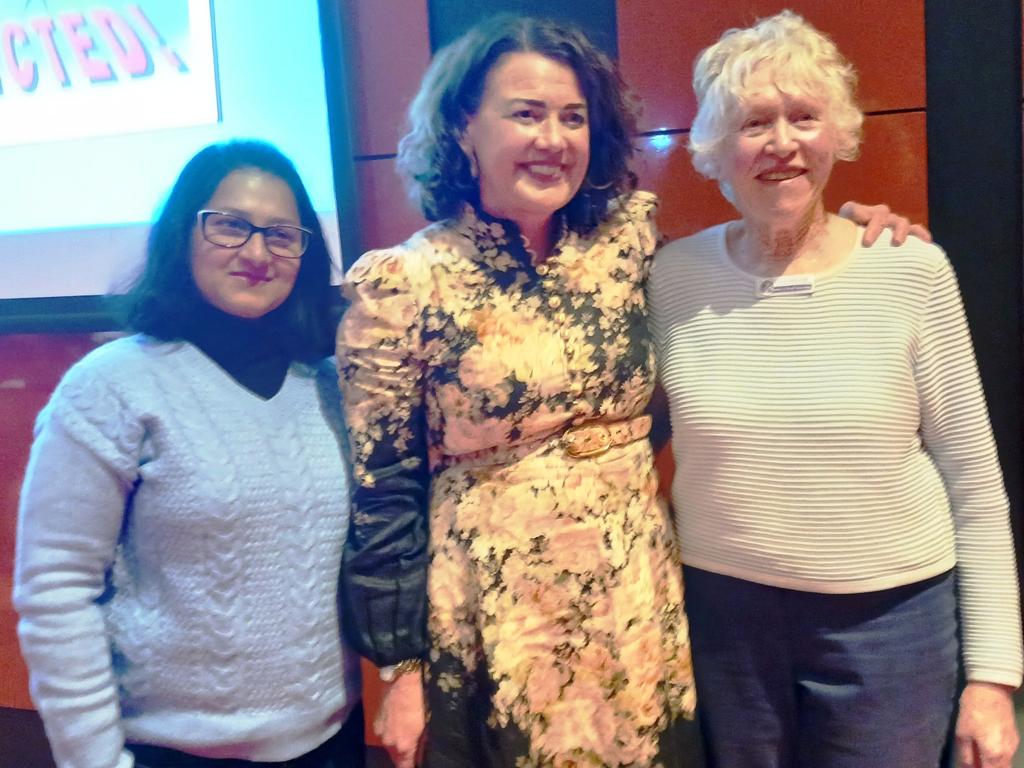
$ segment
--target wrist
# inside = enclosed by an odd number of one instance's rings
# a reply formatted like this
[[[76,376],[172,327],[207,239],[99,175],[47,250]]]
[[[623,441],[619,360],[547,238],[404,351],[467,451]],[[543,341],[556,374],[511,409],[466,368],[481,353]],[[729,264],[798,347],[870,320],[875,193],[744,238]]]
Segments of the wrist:
[[[1017,689],[1011,685],[998,682],[975,680],[967,680],[966,686],[976,689],[985,689],[1003,693],[1011,696]]]

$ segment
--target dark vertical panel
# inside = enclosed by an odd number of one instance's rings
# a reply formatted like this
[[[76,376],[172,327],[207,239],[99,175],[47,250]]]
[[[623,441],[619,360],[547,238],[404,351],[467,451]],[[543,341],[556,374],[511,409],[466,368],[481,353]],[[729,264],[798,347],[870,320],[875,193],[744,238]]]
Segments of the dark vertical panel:
[[[1021,35],[1021,0],[997,0],[976,4],[953,0],[926,0],[926,24],[930,220],[935,239],[947,249],[960,280],[1012,506],[1019,554],[1021,550],[1021,518],[1023,497],[1022,394],[1024,324],[1022,320],[1022,252]]]
[[[347,25],[343,20],[338,0],[319,0],[322,55],[324,63],[325,87],[334,183],[343,262],[347,267],[358,255],[362,248],[360,230],[353,150],[354,119],[347,74],[350,70],[349,52],[352,43],[346,36]]]
[[[544,17],[572,23],[581,28],[593,42],[614,58],[617,58],[616,0],[495,0],[429,0],[429,24],[432,50],[436,51],[459,36],[477,22],[503,12]]]
[[[54,768],[54,764],[44,732],[42,723],[36,712],[18,709],[0,708],[0,768]]]

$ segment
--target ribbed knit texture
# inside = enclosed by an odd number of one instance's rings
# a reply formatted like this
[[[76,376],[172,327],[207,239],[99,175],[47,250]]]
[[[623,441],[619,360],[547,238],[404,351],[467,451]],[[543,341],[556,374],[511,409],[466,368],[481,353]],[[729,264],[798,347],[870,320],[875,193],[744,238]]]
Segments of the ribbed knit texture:
[[[41,414],[21,499],[14,597],[23,652],[30,669],[33,694],[60,768],[105,768],[132,764],[122,740],[152,743],[215,757],[284,761],[310,750],[334,733],[359,697],[357,658],[340,643],[336,588],[349,512],[340,410],[330,363],[316,369],[294,365],[278,394],[266,401],[250,393],[189,343],[160,343],[133,336],[103,346],[72,367]]]
[[[916,582],[957,566],[968,678],[1019,685],[1022,665],[1018,594],[1005,493],[955,276],[940,248],[913,239],[897,249],[885,238],[870,249],[859,247],[831,273],[817,275],[812,294],[756,296],[756,277],[734,268],[725,251],[723,224],[667,246],[656,255],[649,290],[660,372],[670,402],[676,470],[672,493],[684,561],[694,567],[773,586],[829,593],[873,591]]]

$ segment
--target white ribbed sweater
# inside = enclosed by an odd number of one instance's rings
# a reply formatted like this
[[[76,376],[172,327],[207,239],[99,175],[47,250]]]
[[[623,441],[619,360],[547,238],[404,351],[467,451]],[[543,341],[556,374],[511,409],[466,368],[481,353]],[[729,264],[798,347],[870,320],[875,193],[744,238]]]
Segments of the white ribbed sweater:
[[[859,246],[834,271],[817,275],[812,292],[757,296],[758,278],[737,269],[726,255],[724,224],[667,245],[656,255],[648,290],[661,379],[669,397],[676,468],[672,494],[684,562],[699,568],[768,585],[827,593],[874,591],[916,582],[957,566],[968,678],[1019,685],[1022,670],[1019,602],[1005,494],[963,310],[953,272],[940,248],[913,239],[896,249],[886,236],[870,250]]]
[[[348,514],[340,408],[329,362],[320,371],[293,365],[279,393],[266,401],[250,393],[189,343],[166,344],[133,337],[106,344],[70,369],[40,417],[20,504],[14,601],[20,615],[19,634],[33,689],[59,768],[125,768],[131,765],[124,738],[218,757],[281,761],[309,751],[335,732],[359,696],[357,657],[340,643],[336,590]]]

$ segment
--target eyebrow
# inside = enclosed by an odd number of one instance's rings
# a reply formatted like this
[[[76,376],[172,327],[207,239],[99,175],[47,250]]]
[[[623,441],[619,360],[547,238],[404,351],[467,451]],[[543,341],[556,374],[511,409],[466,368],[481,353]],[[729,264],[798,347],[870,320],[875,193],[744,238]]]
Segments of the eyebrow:
[[[225,206],[221,207],[208,209],[218,212],[240,218],[252,223],[252,214],[230,206]],[[302,227],[302,224],[289,218],[271,218],[265,226],[285,226]]]
[[[519,97],[514,97],[507,100],[510,105],[514,103],[522,103],[534,107],[546,108],[548,104],[542,100]],[[571,103],[559,108],[560,110],[578,109],[576,110],[587,110],[586,103],[580,103]]]

